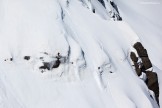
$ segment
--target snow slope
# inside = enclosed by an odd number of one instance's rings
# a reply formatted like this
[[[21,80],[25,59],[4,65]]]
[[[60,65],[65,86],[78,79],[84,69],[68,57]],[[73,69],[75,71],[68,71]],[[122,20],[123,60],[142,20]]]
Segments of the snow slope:
[[[112,8],[107,0],[105,0],[105,8],[98,0],[27,0],[0,0],[0,108],[82,108],[159,108],[156,101],[151,97],[154,97],[151,91],[147,87],[146,85],[136,74],[130,63],[129,54],[132,49],[133,51],[133,44],[137,42],[142,42],[147,49],[155,70],[158,74],[160,84],[162,80],[161,74],[162,58],[160,49],[161,45],[161,35],[160,28],[162,24],[160,20],[161,15],[160,12],[148,12],[148,9],[156,11],[161,8],[161,4],[156,4],[159,6],[155,8],[154,4],[148,7],[143,7],[134,0],[128,1],[129,0],[124,1],[114,0],[117,4],[121,16],[124,21],[115,21],[111,16],[110,12]],[[42,70],[38,68],[43,65],[44,62],[49,62],[50,68]],[[51,68],[51,65],[55,64],[58,59],[58,57],[61,62],[57,68]],[[30,56],[30,60],[24,60],[24,56]],[[162,98],[160,95],[160,103]],[[154,17],[154,15],[158,16],[160,17]]]
[[[162,52],[161,48],[162,44],[161,39],[162,41],[162,35],[161,31],[162,27],[162,20],[161,22],[162,16],[162,12],[159,10],[162,10],[162,5],[161,7],[162,1],[160,0],[137,0],[125,1],[113,0],[117,3],[121,13],[121,15],[125,21],[129,23],[129,24],[138,35],[138,36],[147,50],[150,58],[155,68],[159,68],[157,71],[159,78],[159,84],[161,84],[160,88],[161,87],[162,87],[161,79],[162,79],[161,71],[162,69]],[[162,101],[162,100],[160,101],[161,103]],[[162,97],[161,95],[160,97]],[[162,88],[161,89],[162,91]],[[162,106],[162,103],[161,104]]]

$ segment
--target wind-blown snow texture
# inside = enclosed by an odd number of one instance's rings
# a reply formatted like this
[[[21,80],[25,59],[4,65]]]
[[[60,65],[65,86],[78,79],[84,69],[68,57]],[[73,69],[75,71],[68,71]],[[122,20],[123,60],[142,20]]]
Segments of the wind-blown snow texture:
[[[129,57],[130,51],[134,50],[133,45],[137,42],[141,42],[147,50],[153,66],[153,70],[158,73],[160,92],[162,92],[162,52],[161,48],[162,44],[162,19],[162,5],[160,0],[115,0],[110,2],[110,0],[0,0],[0,108],[159,108],[159,107],[154,97],[154,93],[148,89],[144,81],[139,78],[131,65],[130,59]],[[162,106],[162,95],[160,94],[159,102]],[[28,60],[24,59],[25,55],[30,58]]]

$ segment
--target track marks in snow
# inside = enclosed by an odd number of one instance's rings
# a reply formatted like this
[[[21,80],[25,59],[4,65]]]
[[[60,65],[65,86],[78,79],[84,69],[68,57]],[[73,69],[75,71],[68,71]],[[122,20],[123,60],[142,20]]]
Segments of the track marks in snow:
[[[74,39],[69,36],[67,39],[69,43],[70,47],[69,63],[69,68],[72,69],[73,69],[73,71],[69,70],[69,71],[72,75],[74,73],[76,78],[79,79],[80,79],[80,70],[84,68],[85,66],[86,68],[86,62],[84,57],[84,53],[79,45]]]
[[[68,28],[67,33],[71,36],[72,36],[75,41],[79,44],[83,51],[85,56],[84,55],[87,66],[89,66],[91,68],[93,73],[94,73],[94,77],[95,77],[99,85],[102,85],[101,74],[101,73],[105,67],[110,65],[110,63],[108,55],[106,54],[102,48],[102,45],[98,43],[92,35],[93,34],[89,34],[89,32],[85,30],[76,28],[78,27],[76,23],[77,22],[72,22],[75,21],[72,17],[73,17],[73,12],[71,12],[71,7],[67,8],[63,7],[63,10],[65,14],[64,23],[64,25],[66,29]],[[86,32],[87,34],[84,33]]]

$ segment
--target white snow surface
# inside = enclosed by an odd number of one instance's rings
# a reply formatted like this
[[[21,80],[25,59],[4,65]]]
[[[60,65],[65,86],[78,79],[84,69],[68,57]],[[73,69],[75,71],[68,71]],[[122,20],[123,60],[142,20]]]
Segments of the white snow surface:
[[[137,42],[141,42],[147,50],[154,67],[153,68],[158,75],[160,90],[162,93],[162,52],[161,48],[162,44],[162,35],[161,31],[162,27],[162,5],[160,0],[114,0],[118,7],[123,21],[113,21],[109,13],[110,9],[109,0],[104,0],[106,8],[102,6],[98,0],[0,0],[0,108],[159,108],[155,99],[151,98],[154,94],[153,92],[149,90],[143,80],[136,75],[129,58],[130,51],[134,50],[132,45]],[[56,59],[58,52],[64,58],[61,62],[60,66],[51,70],[46,70],[42,73],[39,69],[39,66],[43,64],[39,57],[44,57],[44,61],[53,63]],[[30,61],[24,60],[24,56],[30,56]],[[162,94],[160,94],[160,104],[162,107]],[[95,13],[91,12],[95,8]],[[10,61],[11,57],[14,60]]]

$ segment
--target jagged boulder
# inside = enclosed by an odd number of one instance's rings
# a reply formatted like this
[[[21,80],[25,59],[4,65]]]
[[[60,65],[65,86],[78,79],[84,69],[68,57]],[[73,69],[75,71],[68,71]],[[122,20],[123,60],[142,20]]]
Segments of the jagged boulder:
[[[105,8],[105,4],[104,0],[97,0],[102,4]]]
[[[43,62],[43,66],[40,66],[39,69],[44,69],[51,70],[53,68],[58,68],[61,62],[58,58],[53,64],[53,60],[52,62]]]
[[[136,49],[138,54],[142,61],[143,65],[146,70],[152,67],[152,64],[148,56],[147,51],[140,42],[138,42],[134,44],[134,48]]]
[[[143,50],[139,52],[139,56],[142,57],[148,57],[147,51],[148,50],[144,49]]]
[[[135,53],[133,52],[131,52],[130,57],[133,62],[137,62],[138,60],[138,58],[137,58]]]
[[[118,8],[116,4],[112,1],[110,1],[110,5],[115,9],[118,14],[119,14]]]
[[[13,61],[13,58],[11,57],[12,58],[7,58],[3,60],[5,61]]]
[[[120,21],[122,21],[122,17],[119,16],[118,19]]]
[[[138,63],[136,62],[138,62],[138,58],[137,58],[135,53],[133,52],[131,52],[130,55],[130,57],[133,62],[135,69],[137,75],[139,76],[143,73],[142,72]]]
[[[141,69],[139,67],[138,63],[134,62],[135,70],[138,76],[140,76],[142,73]]]
[[[151,71],[146,71],[146,74],[147,78],[146,83],[149,89],[153,91],[155,94],[156,99],[159,104],[159,89],[158,78],[156,73]]]
[[[139,56],[140,57],[148,57],[147,51],[140,42],[138,42],[134,44],[134,48],[136,49]]]
[[[150,86],[154,83],[158,81],[157,76],[158,75],[154,72],[150,71],[146,71],[147,78],[149,82],[147,82],[147,85]]]
[[[43,62],[43,66],[40,66],[39,69],[46,69],[50,70],[50,63],[46,62]]]
[[[136,42],[133,47],[138,51],[143,50],[144,49],[143,45],[139,42]]]
[[[45,69],[50,70],[52,70],[54,68],[58,68],[62,62],[63,63],[67,61],[65,59],[66,57],[61,56],[60,53],[56,53],[58,54],[54,57],[49,55],[48,53],[44,52],[43,55],[42,55],[39,57],[40,61],[42,64],[43,65],[39,66],[40,71],[41,70],[47,70]],[[27,55],[25,58],[24,56],[24,59],[28,59]],[[43,72],[45,71],[41,71]]]
[[[10,58],[10,61],[13,61],[13,58]]]
[[[146,70],[152,67],[152,64],[149,58],[147,57],[141,57],[143,65],[145,69]]]
[[[26,60],[30,60],[30,56],[24,56],[25,61]]]
[[[137,61],[136,56],[132,51],[130,56],[132,60],[133,61],[134,61],[134,64],[137,75],[141,75],[142,72],[145,72],[147,77],[146,84],[150,90],[152,90],[155,94],[156,101],[159,103],[159,89],[158,78],[156,73],[151,71],[148,71],[146,70],[152,67],[152,64],[148,56],[147,51],[140,42],[136,42],[138,43],[135,43],[133,47],[135,48],[138,54],[142,61],[140,64],[136,63],[135,61]]]
[[[92,12],[95,13],[95,9],[93,9]]]
[[[52,68],[58,68],[60,64],[61,63],[59,59],[58,58],[54,64],[53,64]]]

